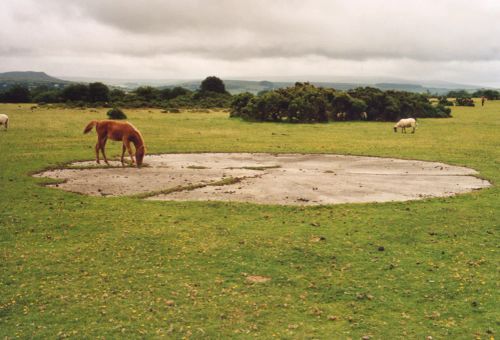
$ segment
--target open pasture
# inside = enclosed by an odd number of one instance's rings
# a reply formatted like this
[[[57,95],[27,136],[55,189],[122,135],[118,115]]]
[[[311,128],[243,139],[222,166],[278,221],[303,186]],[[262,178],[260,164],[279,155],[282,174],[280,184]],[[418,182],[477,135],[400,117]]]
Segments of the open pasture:
[[[95,135],[82,135],[83,127],[92,119],[104,119],[106,109],[85,110],[46,108],[29,109],[31,105],[0,104],[0,113],[9,114],[9,131],[0,131],[0,337],[149,337],[200,338],[239,337],[382,338],[489,338],[498,332],[498,228],[499,224],[500,102],[492,101],[483,107],[454,107],[451,119],[421,119],[416,134],[393,133],[393,123],[352,122],[306,125],[244,122],[227,118],[227,112],[166,114],[154,109],[126,110],[128,118],[143,133],[148,153],[247,152],[264,153],[323,153],[400,158],[439,162],[476,169],[493,187],[456,196],[404,202],[305,206],[256,205],[247,203],[152,201],[131,197],[97,197],[65,192],[40,185],[50,183],[48,179],[31,177],[33,173],[74,161],[94,159]],[[107,156],[116,158],[121,152],[121,143],[108,143]]]

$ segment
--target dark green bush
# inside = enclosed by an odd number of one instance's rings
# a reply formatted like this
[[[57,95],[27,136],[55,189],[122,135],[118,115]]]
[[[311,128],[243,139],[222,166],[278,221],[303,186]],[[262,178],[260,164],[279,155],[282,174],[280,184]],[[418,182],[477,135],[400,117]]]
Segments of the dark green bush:
[[[438,98],[438,102],[440,105],[447,106],[452,106],[455,104],[452,101],[448,100],[449,99],[445,96],[443,96]]]
[[[230,106],[231,108],[230,113],[230,117],[242,117],[242,116],[247,114],[244,109],[245,109],[249,102],[254,96],[253,94],[248,92],[244,92],[233,96]]]
[[[127,117],[122,110],[121,110],[117,108],[112,108],[107,112],[107,116],[111,119],[120,120],[127,119]]]
[[[355,120],[363,119],[363,111],[367,113],[368,120],[395,121],[401,118],[412,117],[450,117],[451,110],[441,105],[433,106],[425,95],[400,91],[384,91],[370,87],[358,88],[345,92],[341,92],[330,89],[319,88],[307,83],[296,83],[293,87],[271,90],[256,96],[246,94],[236,95],[231,103],[231,117],[241,117],[246,120],[261,121],[283,121],[303,123],[325,122],[338,119]]]
[[[473,98],[458,97],[460,98],[456,98],[455,103],[455,105],[460,106],[471,106],[471,107],[475,106],[474,101],[471,99]]]

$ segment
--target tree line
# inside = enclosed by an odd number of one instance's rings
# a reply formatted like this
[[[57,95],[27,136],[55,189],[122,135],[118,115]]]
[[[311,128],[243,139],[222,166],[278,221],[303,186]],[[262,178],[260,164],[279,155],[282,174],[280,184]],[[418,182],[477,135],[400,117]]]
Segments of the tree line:
[[[131,108],[140,107],[182,108],[189,107],[204,108],[229,107],[231,96],[226,90],[222,80],[211,75],[202,81],[200,87],[196,92],[180,87],[173,87],[157,88],[149,86],[143,86],[129,92],[116,88],[111,88],[100,82],[95,82],[87,84],[71,84],[61,88],[56,88],[43,85],[31,88],[21,85],[16,85],[0,92],[0,102],[19,103],[65,103],[72,106],[96,106],[127,107]]]
[[[481,89],[471,93],[465,90],[455,90],[448,92],[446,96],[441,96],[437,97],[439,104],[446,106],[476,106],[472,98],[483,98],[489,100],[500,100],[500,92],[496,90],[488,89]],[[451,97],[454,100],[450,100]]]
[[[475,91],[471,93],[465,90],[457,90],[449,91],[446,96],[446,97],[451,98],[479,98],[484,97],[488,100],[499,100],[500,98],[500,92],[496,90],[488,89],[481,89]]]
[[[401,91],[384,91],[370,87],[362,87],[346,91],[338,91],[334,89],[317,87],[308,83],[296,83],[295,86],[268,91],[261,93],[256,96],[250,93],[243,93],[232,97],[230,117],[240,117],[244,120],[301,123],[327,122],[337,120],[358,120],[393,121],[407,117],[450,117],[451,110],[443,105],[439,104],[435,105],[431,104],[426,95]]]
[[[450,117],[451,110],[445,106],[460,105],[474,106],[473,97],[484,97],[489,100],[500,100],[500,94],[497,90],[483,89],[470,93],[465,90],[450,91],[447,96],[439,97],[436,105],[431,104],[427,95],[403,91],[390,90],[386,91],[370,87],[361,87],[345,91],[338,91],[334,89],[317,87],[308,83],[297,83],[291,87],[262,91],[257,96],[247,92],[232,96],[225,88],[224,81],[214,76],[209,76],[202,81],[198,90],[193,91],[179,86],[158,88],[149,86],[143,86],[128,92],[118,88],[111,88],[100,82],[86,84],[74,83],[60,88],[56,88],[45,85],[30,88],[20,85],[15,85],[0,92],[0,102],[20,103],[25,102],[42,103],[64,103],[70,106],[99,106],[128,108],[149,107],[156,107],[168,109],[189,108],[230,108],[232,117],[240,117],[246,120],[261,121],[312,122],[325,122],[333,120],[357,120],[361,119],[387,121],[392,121],[406,117]],[[455,101],[449,101],[450,96]]]

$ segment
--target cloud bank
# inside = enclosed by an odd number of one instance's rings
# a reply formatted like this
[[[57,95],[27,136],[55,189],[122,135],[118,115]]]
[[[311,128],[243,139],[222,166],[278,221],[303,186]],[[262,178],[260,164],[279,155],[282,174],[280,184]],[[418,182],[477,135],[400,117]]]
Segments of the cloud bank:
[[[464,0],[405,1],[387,0],[314,0],[310,1],[284,0],[265,1],[195,0],[172,1],[154,0],[133,1],[87,0],[3,0],[0,4],[0,71],[31,69],[43,70],[56,75],[157,78],[200,78],[212,73],[226,77],[321,76],[381,76],[416,79],[436,79],[481,84],[500,84],[500,24],[500,2],[495,0],[468,1]]]

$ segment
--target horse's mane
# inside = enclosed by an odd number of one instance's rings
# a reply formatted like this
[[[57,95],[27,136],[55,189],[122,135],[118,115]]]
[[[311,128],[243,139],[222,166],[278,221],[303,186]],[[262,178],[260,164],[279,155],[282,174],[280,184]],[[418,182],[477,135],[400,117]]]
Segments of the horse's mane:
[[[145,145],[144,140],[141,133],[140,132],[134,125],[129,122],[127,122],[131,127],[135,133],[135,134],[130,137],[132,137],[131,140],[137,148],[139,147],[143,147],[145,150]],[[136,145],[139,144],[139,146]]]

